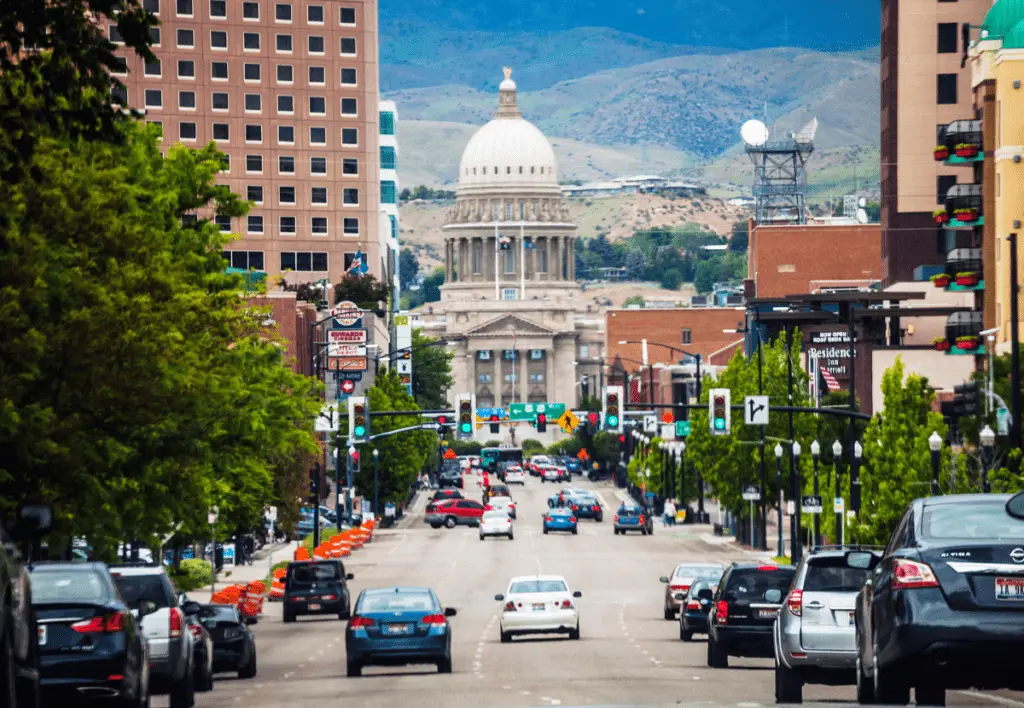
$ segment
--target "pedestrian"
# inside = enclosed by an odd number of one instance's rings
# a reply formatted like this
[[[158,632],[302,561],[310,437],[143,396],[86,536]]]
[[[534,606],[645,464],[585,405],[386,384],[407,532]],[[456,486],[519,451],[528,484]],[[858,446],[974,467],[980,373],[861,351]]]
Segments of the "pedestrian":
[[[676,509],[672,499],[666,499],[664,505],[663,511],[664,515],[664,521],[666,526],[675,525]]]

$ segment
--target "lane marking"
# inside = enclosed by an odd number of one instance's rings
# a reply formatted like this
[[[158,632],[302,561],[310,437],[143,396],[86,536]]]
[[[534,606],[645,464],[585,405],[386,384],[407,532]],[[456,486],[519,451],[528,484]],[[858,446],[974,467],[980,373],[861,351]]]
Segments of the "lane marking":
[[[956,692],[964,695],[983,699],[1002,705],[1009,705],[1021,707],[1024,707],[1024,702],[1004,697],[990,695],[970,690],[957,690]]]

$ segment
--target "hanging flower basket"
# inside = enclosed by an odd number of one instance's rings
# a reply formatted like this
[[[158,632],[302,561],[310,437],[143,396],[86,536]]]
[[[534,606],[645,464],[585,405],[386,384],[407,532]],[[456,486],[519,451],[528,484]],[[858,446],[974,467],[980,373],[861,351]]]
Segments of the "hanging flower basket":
[[[969,158],[976,157],[979,152],[979,146],[974,144],[964,143],[956,144],[955,151],[956,156],[962,158]]]
[[[940,145],[935,148],[933,152],[935,161],[943,161],[949,158],[950,154],[949,148],[943,145]]]
[[[979,280],[977,273],[971,272],[962,272],[956,274],[955,281],[957,285],[966,287],[975,286],[978,284]]]
[[[954,215],[959,222],[973,222],[977,220],[979,215],[977,208],[962,208],[954,211]]]
[[[931,276],[930,280],[936,288],[946,288],[952,280],[948,273],[940,273],[935,275]]]
[[[951,347],[950,341],[945,337],[938,337],[933,339],[932,343],[934,347],[937,351],[949,351]]]
[[[933,219],[937,225],[942,225],[948,223],[950,220],[950,216],[948,211],[944,209],[940,209],[933,212]]]
[[[972,335],[973,336],[967,336],[957,337],[956,344],[957,349],[965,351],[975,351],[979,349],[981,342],[980,337]]]

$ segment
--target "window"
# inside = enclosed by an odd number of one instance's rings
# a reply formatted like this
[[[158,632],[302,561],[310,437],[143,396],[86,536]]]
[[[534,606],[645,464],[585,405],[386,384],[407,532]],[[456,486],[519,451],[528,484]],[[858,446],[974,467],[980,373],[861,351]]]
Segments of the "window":
[[[321,5],[311,5],[307,7],[307,21],[312,24],[324,24],[324,7]]]
[[[264,192],[262,185],[248,185],[246,189],[247,200],[262,204]]]
[[[194,47],[194,31],[190,29],[178,29],[176,33],[176,40],[178,48],[189,48]]]
[[[288,34],[278,34],[276,37],[276,50],[279,52],[292,52],[292,36]]]
[[[176,14],[179,16],[185,16],[189,17],[193,16],[193,4],[192,0],[176,0]]]
[[[956,53],[958,49],[958,27],[957,23],[939,23],[937,27],[938,39],[938,53]]]
[[[162,73],[161,62],[159,58],[155,58],[153,62],[147,62],[144,67],[144,74],[147,76],[161,77]]]
[[[290,22],[292,19],[292,8],[291,4],[285,3],[279,3],[275,5],[275,20],[282,22]]]
[[[115,25],[110,25],[108,29],[109,29],[109,38],[112,43],[119,44],[124,44],[124,41],[120,32],[119,28]]]
[[[313,235],[326,235],[328,231],[328,221],[327,217],[312,217],[311,222],[311,231]]]
[[[264,266],[264,252],[260,251],[223,251],[224,256],[232,268],[247,270],[263,270]]]
[[[293,67],[290,65],[277,65],[276,71],[277,77],[277,81],[280,83],[292,83],[294,79],[293,76]]]
[[[309,113],[315,115],[326,115],[326,101],[324,97],[320,96],[309,96]]]
[[[949,189],[957,183],[957,179],[956,175],[939,175],[937,178],[937,203],[942,204],[945,202]]]
[[[278,169],[281,174],[295,174],[295,158],[292,156],[279,156],[278,160],[279,162]]]
[[[249,215],[247,218],[247,232],[251,234],[262,234],[264,230],[264,226],[263,217],[258,215]]]
[[[479,360],[483,361],[487,361],[491,360],[491,352],[488,350],[482,350],[478,352],[478,356]]]
[[[311,203],[316,204],[325,205],[328,203],[327,188],[325,187],[311,187]]]
[[[261,98],[261,94],[244,94],[245,111],[250,112],[261,112],[262,105]]]
[[[144,10],[153,14],[158,15],[160,11],[160,4],[159,0],[143,0],[142,6]]]
[[[151,47],[159,47],[161,44],[161,32],[159,27],[150,27],[149,30],[149,36],[151,43]]]
[[[162,108],[162,91],[159,89],[146,89],[144,94],[145,106],[147,108]]]
[[[531,373],[529,376],[529,380],[532,382],[539,383],[544,381],[544,373]]]
[[[397,192],[395,181],[385,180],[381,182],[381,204],[396,204]]]
[[[294,186],[279,186],[279,202],[282,204],[294,204],[296,201],[296,191]]]
[[[957,74],[939,74],[937,77],[937,104],[956,104],[958,100],[957,97]]]
[[[294,126],[279,125],[278,128],[278,142],[282,144],[294,144],[295,136],[295,131]]]
[[[689,328],[683,328],[681,338],[682,344],[692,344],[692,330]]]
[[[310,66],[308,69],[308,80],[310,84],[323,85],[325,84],[325,67],[319,66]]]
[[[295,234],[297,230],[296,227],[296,218],[293,216],[280,216],[280,233],[285,234]]]
[[[260,14],[258,2],[247,1],[242,3],[242,15],[244,19],[259,19]]]
[[[385,111],[380,113],[379,121],[380,123],[380,135],[395,135],[395,125],[393,112]]]
[[[262,173],[263,169],[263,159],[261,155],[246,155],[246,172]]]
[[[213,123],[213,139],[216,141],[228,141],[230,133],[229,124],[225,123]]]
[[[262,142],[262,126],[258,124],[247,124],[245,127],[245,140],[249,143],[258,143]]]
[[[355,128],[342,128],[342,144],[345,145],[354,146],[358,145],[358,130]]]
[[[219,227],[220,232],[226,233],[231,231],[231,217],[224,215],[215,215],[214,220],[215,224]]]
[[[478,242],[472,242],[471,249],[471,265],[472,273],[476,275],[481,274],[482,248],[482,244]]]
[[[227,31],[211,31],[210,36],[210,45],[212,49],[227,49],[228,45]]]
[[[226,18],[226,0],[210,0],[210,18],[217,18],[221,19]]]
[[[352,56],[356,55],[356,39],[352,37],[342,37],[340,40],[340,54],[344,56]]]
[[[359,205],[359,190],[356,188],[343,188],[343,204],[352,206],[353,205]]]
[[[244,65],[244,81],[259,81],[261,77],[261,65],[257,63],[248,63]]]
[[[230,155],[226,154],[221,154],[221,172],[229,173],[231,168],[231,159]]]
[[[196,94],[192,91],[179,91],[178,98],[178,104],[179,108],[183,109],[196,110]]]
[[[310,127],[310,144],[318,145],[322,145],[326,144],[326,127]]]
[[[217,61],[211,63],[211,78],[215,80],[228,80],[228,62],[215,62]]]
[[[396,169],[396,154],[394,146],[380,146],[380,165],[382,169]]]
[[[310,170],[311,174],[327,174],[327,157],[310,157]]]
[[[579,349],[579,358],[584,359],[589,358],[589,345],[581,345]]]
[[[345,235],[359,235],[359,222],[358,218],[343,218],[343,230]]]
[[[195,122],[181,122],[179,125],[179,140],[196,140],[197,136],[197,128]]]
[[[247,51],[258,51],[260,48],[260,33],[248,32],[243,34],[243,48]]]
[[[277,107],[278,113],[290,114],[294,112],[294,101],[292,95],[279,95],[277,98]]]
[[[359,175],[358,162],[358,158],[343,158],[343,169],[342,171],[344,175]]]
[[[214,92],[211,96],[211,107],[215,110],[228,110],[229,106],[229,94],[225,92]]]
[[[328,254],[324,252],[281,252],[281,270],[292,270],[304,272],[315,271],[328,271]]]
[[[353,98],[341,98],[341,115],[353,116],[357,115],[357,99]]]
[[[307,45],[309,54],[324,54],[324,37],[312,35],[308,37]]]
[[[179,60],[177,64],[177,72],[179,78],[195,78],[195,65],[194,61],[188,60]]]
[[[355,68],[341,68],[341,77],[340,81],[342,85],[357,85],[357,74]]]
[[[503,273],[506,274],[515,274],[515,252],[512,248],[502,251]]]
[[[502,288],[502,300],[508,301],[512,301],[517,300],[518,290],[514,288]],[[508,375],[506,375],[506,380],[508,380]]]
[[[355,7],[341,7],[339,15],[339,23],[343,25],[355,25],[356,22]]]

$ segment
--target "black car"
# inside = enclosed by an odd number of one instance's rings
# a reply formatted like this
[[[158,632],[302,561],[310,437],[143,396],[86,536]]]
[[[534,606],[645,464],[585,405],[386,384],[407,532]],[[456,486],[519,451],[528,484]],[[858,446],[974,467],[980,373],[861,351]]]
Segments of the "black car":
[[[692,584],[681,602],[681,607],[679,623],[679,631],[680,641],[691,642],[695,633],[708,634],[708,617],[712,607],[715,590],[717,589],[718,580],[700,579]]]
[[[428,511],[438,503],[454,499],[463,499],[464,495],[457,489],[449,488],[436,489],[427,507]]]
[[[30,569],[33,583],[33,604],[38,620],[38,643],[41,660],[41,687],[45,705],[85,698],[117,699],[120,705],[142,708],[149,705],[149,665],[148,646],[138,619],[121,597],[109,570],[103,563],[46,563],[35,565]]]
[[[734,563],[725,572],[719,584],[708,619],[707,665],[712,668],[727,668],[729,656],[760,657],[774,657],[773,624],[795,574],[794,567],[745,563]]]
[[[860,703],[907,704],[913,687],[917,705],[944,705],[947,689],[1024,690],[1024,672],[1020,672],[1020,658],[1024,653],[1024,496],[986,494],[931,497],[912,502],[894,531],[880,561],[858,595],[854,618],[857,641],[857,695]]]
[[[598,522],[603,522],[603,509],[596,497],[588,493],[577,493],[570,498],[571,508],[579,519],[592,519]]]
[[[347,581],[355,577],[350,573],[346,575],[343,563],[339,560],[322,560],[320,561],[301,561],[293,562],[288,565],[284,583],[283,612],[284,622],[294,622],[298,615],[311,615],[334,614],[340,619],[348,619],[350,615],[350,599]]]
[[[457,464],[446,464],[441,470],[438,476],[438,484],[440,488],[452,487],[461,489],[464,488],[464,482],[461,467]]]
[[[178,597],[183,608],[187,606],[194,613],[185,615],[185,620],[192,638],[193,646],[193,672],[195,691],[204,692],[212,690],[213,686],[213,642],[209,632],[203,625],[199,616],[202,607],[196,603],[188,601],[183,595]]]
[[[242,617],[234,605],[211,604],[202,606],[198,614],[199,621],[209,633],[213,644],[213,672],[237,672],[238,678],[245,679],[256,677],[257,672],[257,655],[255,639],[249,627],[254,618]]]

